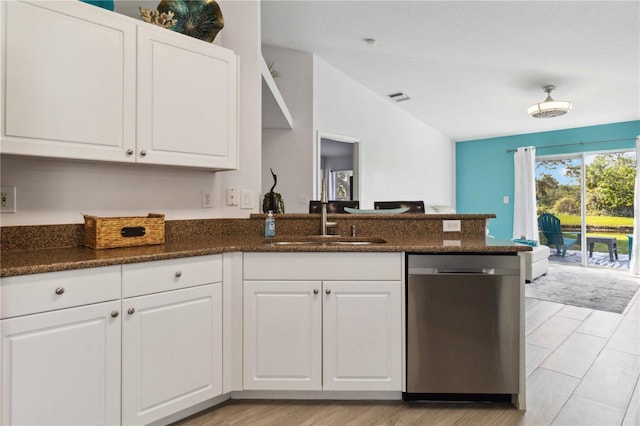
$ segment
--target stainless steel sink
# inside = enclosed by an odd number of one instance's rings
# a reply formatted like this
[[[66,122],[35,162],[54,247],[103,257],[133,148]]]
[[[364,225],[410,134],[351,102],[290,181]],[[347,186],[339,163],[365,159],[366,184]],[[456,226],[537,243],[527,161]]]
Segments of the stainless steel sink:
[[[314,235],[310,236],[286,236],[263,239],[263,244],[276,245],[364,245],[383,244],[387,242],[384,239],[375,237],[348,237],[328,235],[329,236]]]

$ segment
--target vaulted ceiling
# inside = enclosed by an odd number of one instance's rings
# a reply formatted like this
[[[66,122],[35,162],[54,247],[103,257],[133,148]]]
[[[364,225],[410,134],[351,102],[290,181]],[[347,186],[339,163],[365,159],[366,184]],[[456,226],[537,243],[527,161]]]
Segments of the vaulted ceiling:
[[[411,99],[396,105],[454,140],[465,140],[579,127],[640,119],[640,1],[359,1],[294,1],[262,0],[262,44],[313,53],[381,96],[397,92],[405,92]],[[555,84],[554,99],[571,101],[574,107],[569,114],[551,119],[537,119],[527,116],[527,106],[546,99],[542,87],[548,84]],[[376,39],[376,44],[365,43],[364,38]]]

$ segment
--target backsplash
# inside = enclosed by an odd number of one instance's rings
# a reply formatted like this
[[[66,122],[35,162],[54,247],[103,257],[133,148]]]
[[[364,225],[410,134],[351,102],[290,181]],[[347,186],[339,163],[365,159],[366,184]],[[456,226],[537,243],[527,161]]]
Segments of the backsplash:
[[[337,214],[328,216],[333,221],[337,222],[337,226],[330,232],[345,236],[350,236],[355,225],[356,236],[427,236],[453,240],[463,237],[481,237],[485,235],[486,221],[496,216],[491,214],[463,214],[429,215],[407,214],[394,216],[382,215],[351,215]],[[84,224],[63,224],[59,225],[8,226],[0,227],[0,251],[6,251],[46,249],[68,247],[79,247],[83,245]],[[218,235],[223,236],[246,235],[263,235],[265,214],[252,214],[249,219],[239,218],[177,220],[165,221],[165,242],[176,242],[200,239]],[[276,235],[314,235],[319,233],[319,215],[301,214],[276,214]],[[461,232],[443,232],[443,220],[461,220]]]

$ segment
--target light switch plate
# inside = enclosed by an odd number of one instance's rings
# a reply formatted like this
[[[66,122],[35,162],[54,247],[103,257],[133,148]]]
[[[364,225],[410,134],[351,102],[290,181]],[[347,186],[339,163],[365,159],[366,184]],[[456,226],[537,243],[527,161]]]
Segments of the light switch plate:
[[[247,190],[241,190],[240,193],[240,205],[241,209],[252,209],[254,204],[254,198],[253,191]]]

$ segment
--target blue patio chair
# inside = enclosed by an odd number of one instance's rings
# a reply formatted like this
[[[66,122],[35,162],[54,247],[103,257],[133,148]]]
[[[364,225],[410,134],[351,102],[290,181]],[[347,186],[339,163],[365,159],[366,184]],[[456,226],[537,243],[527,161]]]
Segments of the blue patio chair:
[[[547,240],[547,245],[551,246],[551,245],[555,246],[557,253],[564,257],[568,248],[580,241],[581,233],[562,233],[561,224],[559,218],[549,213],[544,213],[538,217],[538,223],[539,229],[544,235]],[[575,237],[567,238],[568,235],[575,235]]]
[[[628,242],[628,247],[629,259],[630,259],[632,254],[633,236],[632,234],[627,234]]]

